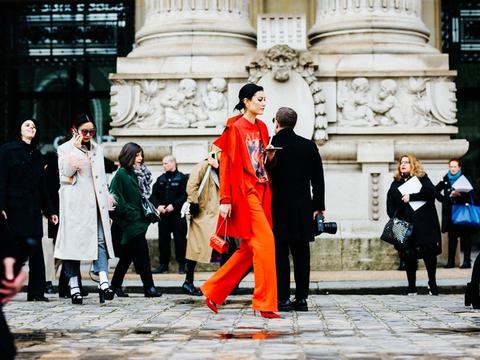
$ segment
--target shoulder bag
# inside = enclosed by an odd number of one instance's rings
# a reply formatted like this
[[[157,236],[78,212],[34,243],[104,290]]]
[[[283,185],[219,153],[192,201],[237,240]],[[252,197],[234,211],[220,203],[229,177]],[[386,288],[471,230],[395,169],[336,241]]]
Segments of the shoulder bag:
[[[222,221],[222,225],[225,221],[225,234],[223,238],[219,236],[216,232],[210,237],[210,246],[216,251],[221,254],[227,252],[229,248],[229,245],[227,239],[226,241],[227,235],[226,237],[227,227],[227,222],[226,218]]]
[[[480,228],[480,206],[475,206],[472,192],[470,192],[470,203],[460,204],[452,204],[452,216],[451,220],[454,225],[463,226],[474,228]]]
[[[384,241],[395,246],[395,247],[400,249],[405,248],[408,240],[411,236],[413,232],[413,224],[406,221],[400,219],[396,217],[397,212],[396,211],[392,219],[391,217],[385,226],[380,238]]]

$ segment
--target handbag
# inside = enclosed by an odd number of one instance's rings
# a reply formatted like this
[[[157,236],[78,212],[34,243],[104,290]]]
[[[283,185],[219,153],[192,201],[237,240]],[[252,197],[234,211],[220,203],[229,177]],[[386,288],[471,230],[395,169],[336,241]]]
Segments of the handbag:
[[[395,246],[395,247],[400,249],[405,248],[408,240],[411,236],[413,232],[413,224],[395,217],[396,213],[394,216],[389,220],[385,226],[380,238],[384,241]]]
[[[480,206],[475,205],[473,200],[473,196],[470,192],[470,198],[471,202],[463,204],[453,204],[452,208],[452,212],[451,219],[453,224],[456,225],[469,227],[476,228],[480,228]]]
[[[225,234],[224,238],[221,237],[215,233],[210,237],[210,246],[216,251],[221,254],[225,253],[228,251],[229,247],[228,241],[224,240],[226,239],[226,234],[227,230],[226,225],[228,224],[225,224]],[[226,222],[226,217],[223,222]]]
[[[160,215],[158,211],[152,203],[146,198],[142,196],[141,201],[141,202],[143,213],[145,217],[149,222],[153,223],[158,222],[161,220]]]

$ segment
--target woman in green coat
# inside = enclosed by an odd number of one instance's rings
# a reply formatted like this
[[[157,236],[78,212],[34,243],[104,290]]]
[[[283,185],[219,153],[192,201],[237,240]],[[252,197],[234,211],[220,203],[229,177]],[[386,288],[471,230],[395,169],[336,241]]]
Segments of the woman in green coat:
[[[135,268],[140,275],[143,284],[145,297],[157,297],[161,295],[154,286],[150,265],[148,247],[145,235],[150,223],[144,216],[141,204],[142,197],[148,198],[150,191],[150,185],[152,181],[151,173],[143,162],[143,149],[136,143],[127,143],[123,147],[119,155],[120,168],[116,173],[110,185],[110,191],[116,200],[115,217],[122,231],[120,259],[115,269],[111,284],[116,295],[120,297],[127,297],[122,288],[123,279],[130,265],[133,261]]]

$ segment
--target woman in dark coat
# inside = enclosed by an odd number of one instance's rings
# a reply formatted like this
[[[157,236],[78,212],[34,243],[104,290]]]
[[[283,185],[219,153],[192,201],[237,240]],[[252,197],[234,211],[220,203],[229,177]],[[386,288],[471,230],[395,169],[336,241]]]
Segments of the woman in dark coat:
[[[469,203],[471,201],[468,193],[456,191],[452,186],[463,174],[460,160],[452,158],[449,162],[449,171],[436,186],[437,194],[437,199],[442,202],[442,233],[448,232],[448,261],[444,268],[453,268],[455,265],[455,258],[458,238],[460,238],[461,249],[463,252],[463,263],[460,268],[471,268],[471,241],[472,229],[464,226],[460,226],[452,224],[452,205]]]
[[[14,239],[18,253],[17,259],[24,264],[29,259],[29,268],[28,301],[49,301],[44,295],[45,283],[45,269],[42,246],[43,229],[42,224],[42,214],[49,218],[55,225],[58,221],[58,216],[53,213],[48,196],[41,154],[36,147],[38,143],[38,122],[34,120],[26,120],[19,125],[17,130],[16,139],[3,145],[0,149],[0,213],[7,221],[8,227]]]
[[[143,149],[135,143],[127,143],[123,147],[119,155],[120,168],[111,181],[110,190],[115,200],[115,219],[122,231],[120,259],[115,269],[112,281],[112,289],[118,297],[127,297],[122,288],[123,279],[133,260],[136,270],[140,275],[143,284],[145,297],[157,297],[161,296],[154,286],[150,265],[150,261],[147,242],[145,236],[150,223],[143,214],[142,203],[142,196],[146,198],[150,195],[151,173],[143,162]]]
[[[413,295],[417,293],[416,286],[416,272],[419,258],[423,258],[427,270],[429,291],[431,295],[438,295],[438,290],[436,282],[436,275],[437,257],[441,252],[441,241],[440,226],[435,206],[435,201],[436,191],[434,186],[423,170],[421,163],[411,154],[401,156],[398,162],[395,176],[387,195],[387,213],[390,218],[395,217],[413,223],[413,232],[411,236],[408,240],[405,249],[396,249],[404,252],[406,270],[408,281],[408,293]],[[398,188],[414,176],[418,178],[422,185],[421,189],[418,193],[402,195]],[[415,211],[409,204],[410,201],[424,201],[427,202]]]

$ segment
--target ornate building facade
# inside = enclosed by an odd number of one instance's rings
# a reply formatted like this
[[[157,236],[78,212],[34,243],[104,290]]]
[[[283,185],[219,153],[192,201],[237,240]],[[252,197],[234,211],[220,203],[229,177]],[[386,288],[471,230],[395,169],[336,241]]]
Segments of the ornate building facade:
[[[144,146],[147,161],[158,164],[164,154],[173,153],[185,171],[204,157],[211,141],[220,134],[226,118],[232,113],[239,87],[248,81],[263,85],[266,90],[268,102],[264,119],[268,124],[279,106],[290,106],[300,114],[296,132],[315,141],[325,162],[326,174],[326,197],[329,219],[339,223],[339,233],[330,236],[322,235],[313,245],[313,266],[317,269],[374,269],[391,268],[397,259],[393,250],[378,239],[386,219],[385,200],[397,157],[405,153],[414,153],[421,159],[433,180],[439,179],[449,158],[463,156],[468,150],[468,141],[453,138],[457,132],[455,72],[449,69],[448,55],[442,54],[431,40],[431,31],[423,21],[422,14],[431,22],[439,12],[438,4],[419,0],[324,0],[295,2],[305,12],[295,13],[258,14],[258,10],[275,3],[243,0],[174,0],[145,0],[136,6],[144,10],[144,23],[136,32],[136,46],[132,52],[117,61],[117,72],[111,75],[111,135],[118,139],[107,147],[113,159],[124,142],[135,140]],[[293,2],[276,2],[276,10],[288,8]],[[426,5],[432,10],[424,14],[421,7]]]

